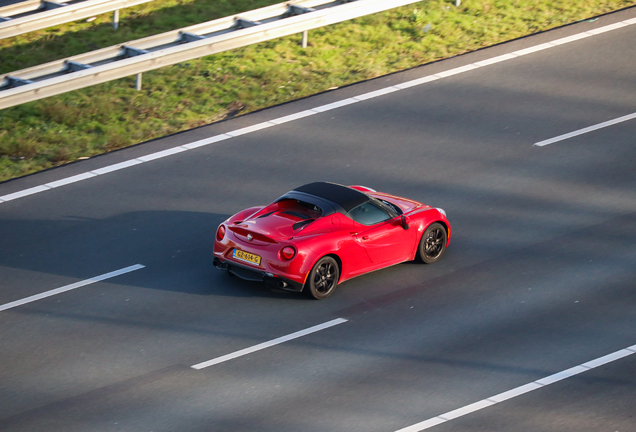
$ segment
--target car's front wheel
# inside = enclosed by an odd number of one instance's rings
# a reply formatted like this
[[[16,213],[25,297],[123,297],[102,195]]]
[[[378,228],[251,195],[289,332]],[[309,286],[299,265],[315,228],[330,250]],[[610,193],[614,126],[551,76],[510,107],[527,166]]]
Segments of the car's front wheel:
[[[437,262],[442,256],[446,248],[447,238],[446,230],[444,228],[441,223],[432,223],[425,231],[421,239],[418,249],[417,255],[420,260],[425,263],[430,264]]]
[[[312,269],[307,280],[304,291],[311,297],[315,299],[324,299],[330,296],[334,291],[339,279],[339,268],[335,259],[329,256],[325,256],[316,263]]]

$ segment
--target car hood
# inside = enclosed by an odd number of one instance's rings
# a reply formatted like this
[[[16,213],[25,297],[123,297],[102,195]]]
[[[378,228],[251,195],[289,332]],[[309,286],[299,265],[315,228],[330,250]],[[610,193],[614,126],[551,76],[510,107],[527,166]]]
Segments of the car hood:
[[[401,209],[404,214],[408,214],[412,211],[421,207],[428,207],[420,202],[397,196],[389,194],[376,192],[368,193],[368,195],[381,200],[385,200],[390,202],[396,205]]]

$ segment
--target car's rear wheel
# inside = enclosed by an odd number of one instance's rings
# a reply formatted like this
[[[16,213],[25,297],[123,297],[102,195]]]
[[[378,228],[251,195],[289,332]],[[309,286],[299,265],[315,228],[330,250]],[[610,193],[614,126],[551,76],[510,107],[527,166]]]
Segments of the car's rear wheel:
[[[437,262],[445,252],[447,240],[447,234],[442,224],[438,223],[432,223],[425,231],[420,242],[417,255],[420,261],[429,264]]]
[[[312,269],[307,280],[304,291],[311,297],[315,299],[324,299],[330,296],[334,291],[339,279],[339,268],[335,259],[329,256],[325,256],[316,263]]]

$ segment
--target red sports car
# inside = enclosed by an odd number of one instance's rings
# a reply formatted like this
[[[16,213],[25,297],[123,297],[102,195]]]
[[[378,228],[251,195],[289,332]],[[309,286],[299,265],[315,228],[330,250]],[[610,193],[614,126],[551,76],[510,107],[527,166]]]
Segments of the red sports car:
[[[325,182],[315,182],[297,188],[285,194],[269,205],[249,208],[234,215],[220,225],[216,232],[214,250],[214,265],[243,279],[261,281],[282,289],[305,292],[315,299],[324,299],[332,294],[337,284],[362,274],[417,258],[424,263],[435,263],[441,258],[450,241],[451,227],[443,210],[425,205],[419,202],[379,192],[360,186],[346,186]]]

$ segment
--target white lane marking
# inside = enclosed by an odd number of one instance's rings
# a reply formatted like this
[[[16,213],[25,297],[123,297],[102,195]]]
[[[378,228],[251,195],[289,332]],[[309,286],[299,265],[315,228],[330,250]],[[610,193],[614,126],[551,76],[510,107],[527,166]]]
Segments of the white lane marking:
[[[625,349],[607,355],[583,364],[581,366],[592,369],[612,362],[632,354],[634,353],[631,349]]]
[[[56,187],[93,177],[89,174],[100,175],[119,170],[184,151],[215,143],[227,139],[316,114],[396,91],[401,90],[465,72],[481,67],[509,60],[528,54],[572,42],[577,40],[636,24],[636,17],[627,20],[559,39],[488,59],[413,80],[368,93],[356,96],[275,119],[262,123],[232,131],[209,138],[204,139],[138,158],[108,166],[75,176],[75,180],[62,179],[51,183]],[[51,189],[47,184],[1,196],[0,203],[9,201]]]
[[[533,382],[518,387],[488,398],[488,400],[498,403],[517,397],[524,394],[542,387],[543,386],[535,382]]]
[[[455,410],[449,412],[439,416],[440,418],[448,421],[471,413],[480,410],[496,403],[496,402],[489,400],[483,400]]]
[[[420,423],[418,423],[418,427],[422,428],[420,429],[412,429],[406,428],[400,431],[405,432],[414,432],[418,430],[421,430],[428,429],[435,426],[445,422],[448,421],[440,417],[435,417]]]
[[[96,174],[90,172],[86,172],[81,174],[70,177],[56,181],[48,183],[44,185],[50,188],[60,187],[61,186],[90,178],[96,176]]]
[[[512,54],[517,56],[521,56],[529,54],[547,49],[551,48],[555,46],[553,43],[546,43],[542,44],[527,48],[513,52]]]
[[[229,132],[227,132],[227,135],[234,137],[242,135],[260,130],[270,127],[274,126],[275,124],[268,121],[269,122],[265,122],[246,127],[236,130]]]
[[[573,376],[583,372],[589,369],[589,368],[582,366],[577,366],[557,373],[536,381],[538,384],[545,385],[551,384],[556,382]]]
[[[199,370],[214,365],[230,360],[273,346],[328,328],[348,321],[342,318],[338,318],[297,332],[250,347],[207,361],[191,366],[194,369]]]
[[[460,67],[459,67],[442,72],[437,73],[436,75],[443,78],[447,77],[472,70],[480,67],[480,66],[473,63],[474,64],[470,64]]]
[[[138,264],[131,266],[114,271],[81,281],[58,288],[41,293],[8,303],[0,305],[0,311],[2,311],[26,304],[32,302],[81,287],[131,272],[146,267],[143,265]]]
[[[595,35],[598,34],[617,29],[629,25],[629,24],[624,21],[622,22],[618,22],[614,24],[605,26],[595,29],[588,31],[590,33]]]
[[[311,110],[307,110],[285,116],[277,119],[271,120],[271,123],[278,124],[280,124],[300,119],[309,116],[317,114],[318,112]]]
[[[147,162],[153,160],[165,157],[188,150],[188,149],[182,146],[178,146],[161,151],[157,152],[141,157],[137,158],[137,159],[143,162]]]
[[[510,399],[559,381],[617,360],[636,353],[636,345],[634,345],[588,362],[513,389],[468,405],[410,426],[400,429],[395,432],[419,432],[428,429],[445,422],[471,413]]]
[[[571,42],[582,39],[588,37],[593,36],[593,34],[586,32],[582,33],[581,33],[566,37],[550,42],[555,45],[559,45]]]
[[[588,127],[572,132],[565,134],[549,139],[535,143],[534,146],[545,146],[553,143],[571,138],[580,135],[590,132],[626,121],[636,118],[636,113],[632,113],[621,117]]]
[[[398,84],[394,87],[396,87],[401,90],[404,89],[423,84],[440,79],[441,77],[437,75],[429,75],[431,76],[427,76],[399,84]]]
[[[390,86],[392,87],[387,87],[382,89],[359,95],[354,97],[352,98],[361,101],[366,100],[377,97],[394,92],[399,90],[401,89],[395,86]]]
[[[38,186],[34,187],[6,195],[0,197],[0,199],[4,202],[20,198],[47,190],[51,189],[50,187],[43,185]]]
[[[313,108],[312,110],[317,112],[319,113],[327,111],[334,109],[354,103],[356,103],[360,101],[353,98],[350,98],[342,100],[338,101],[328,104]]]
[[[225,134],[222,134],[200,140],[181,146],[188,149],[192,149],[207,145],[225,140],[226,139],[233,138],[229,135]]]
[[[506,54],[498,56],[488,59],[480,61],[475,63],[475,65],[483,67],[484,66],[486,66],[504,61],[512,59],[517,57],[518,56],[513,53],[508,53],[510,54]]]
[[[144,162],[137,159],[130,160],[115,164],[91,171],[93,173],[99,175],[105,174],[139,164]]]

